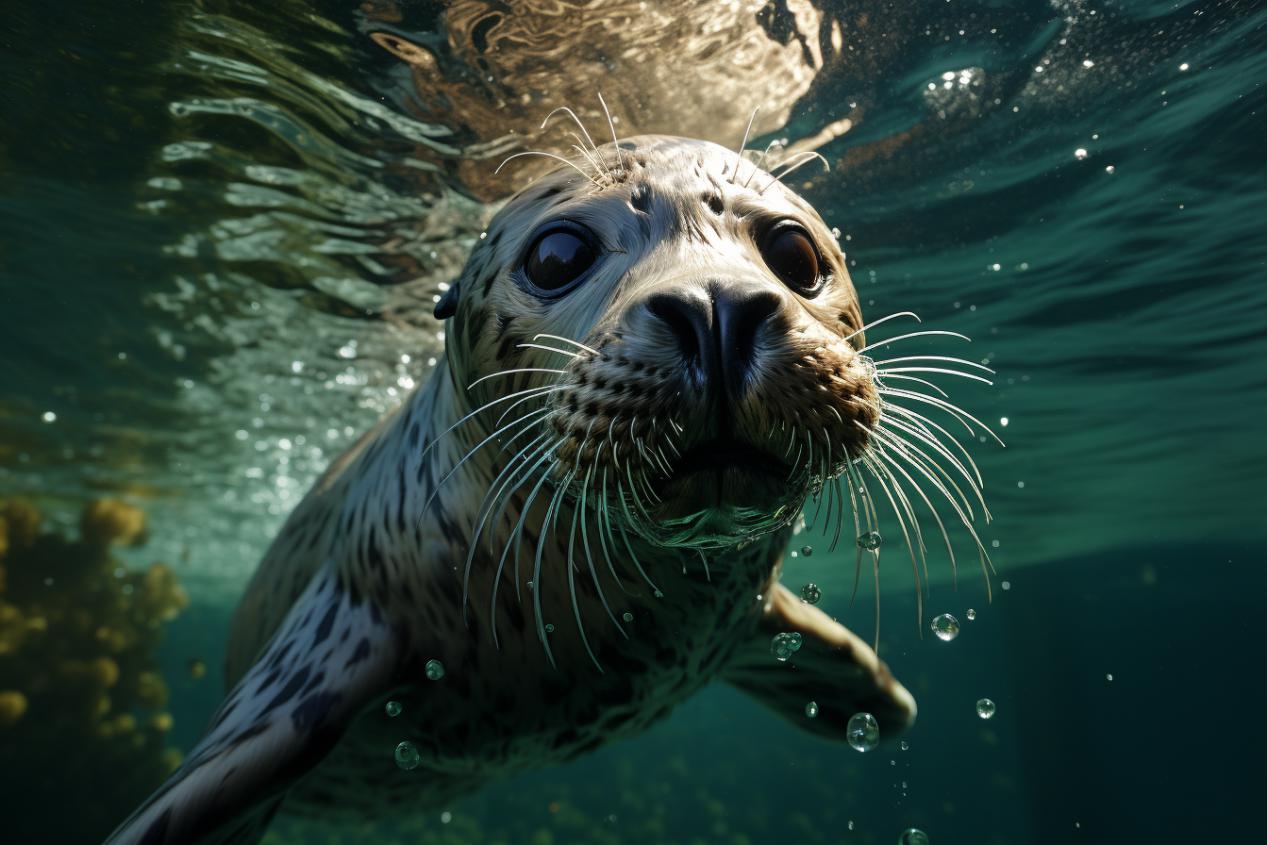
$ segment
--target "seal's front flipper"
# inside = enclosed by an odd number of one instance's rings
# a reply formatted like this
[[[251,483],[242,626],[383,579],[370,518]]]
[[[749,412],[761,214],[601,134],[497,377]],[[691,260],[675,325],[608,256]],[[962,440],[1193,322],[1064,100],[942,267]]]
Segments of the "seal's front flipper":
[[[258,842],[289,786],[328,754],[348,724],[367,703],[389,684],[397,650],[386,622],[375,606],[340,590],[333,575],[325,571],[314,578],[255,663],[234,688],[212,720],[212,725],[175,774],[107,840],[107,845],[229,845]]]
[[[836,739],[845,739],[848,720],[856,713],[869,712],[878,720],[882,737],[894,736],[913,723],[917,709],[913,697],[892,675],[870,646],[817,608],[799,601],[787,588],[777,584],[756,633],[722,674],[724,679],[801,728]],[[771,653],[771,638],[782,632],[800,632],[802,646],[787,662],[779,663]],[[819,706],[816,718],[807,718],[805,706],[812,701]]]

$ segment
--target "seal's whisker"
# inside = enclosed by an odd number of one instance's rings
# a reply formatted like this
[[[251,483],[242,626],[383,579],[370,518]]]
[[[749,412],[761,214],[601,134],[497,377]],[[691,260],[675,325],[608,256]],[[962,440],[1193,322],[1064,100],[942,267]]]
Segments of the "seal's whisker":
[[[697,548],[696,550],[700,557],[707,581],[711,583],[711,573],[707,558],[707,557],[702,549]]]
[[[953,464],[973,487],[979,491],[983,483],[982,477],[975,463],[967,452],[957,440],[942,428],[932,421],[927,422],[939,429],[959,450],[967,459],[967,467],[958,460],[958,456],[951,454],[941,441],[925,426],[915,421],[909,424],[902,419],[894,419],[903,415],[891,413],[884,423],[895,427],[927,444]],[[969,477],[967,471],[968,466],[972,471],[972,477]],[[896,410],[898,406],[889,406],[888,410]]]
[[[870,455],[866,455],[863,460],[865,465],[872,473],[889,503],[903,536],[904,542],[910,557],[917,599],[917,624],[923,622],[923,595],[919,564],[911,532],[908,528],[903,508],[899,504],[889,483],[892,479]],[[920,630],[922,637],[922,624]]]
[[[868,531],[879,535],[878,528],[878,514],[865,479],[855,463],[850,465],[859,486],[858,490],[864,506]],[[875,548],[868,549],[872,558],[872,564],[875,616],[874,646],[878,651],[881,614],[879,582],[880,548],[877,544]],[[858,587],[855,581],[855,595]],[[864,459],[860,458],[859,463]]]
[[[887,345],[919,337],[934,336],[946,336],[971,342],[971,338],[961,333],[945,330],[925,330],[900,335],[871,343],[858,350],[859,354]]]
[[[785,177],[814,159],[818,159],[823,164],[825,171],[830,172],[830,164],[824,156],[814,151],[806,151],[794,154],[789,159],[795,159],[795,163],[785,162],[781,165],[782,171],[771,179],[757,194],[762,195],[774,184],[780,182]]]
[[[545,368],[530,368],[515,368],[502,370],[483,376],[467,385],[468,390],[485,381],[497,377],[522,373],[527,373],[534,372],[541,373],[564,374],[566,370]]]
[[[617,524],[623,544],[636,570],[643,579],[652,589],[655,596],[659,597],[661,593],[659,588],[644,570],[628,536],[625,524],[633,525],[635,518],[630,514],[621,482],[617,478],[617,497],[626,521]]]
[[[743,154],[754,122],[760,108],[756,107],[751,114],[739,146],[735,152],[735,162],[734,169],[729,180],[729,184],[735,184],[742,160]]]
[[[923,501],[935,521],[943,537],[952,570],[952,576],[957,589],[957,564],[949,534],[936,508],[918,483],[886,449],[882,448],[877,449],[877,453],[907,480],[911,487]]]
[[[543,151],[530,150],[513,154],[504,159],[494,171],[494,175],[498,174],[506,164],[515,159],[528,156],[540,156],[555,160],[573,169],[596,187],[601,185],[592,175],[587,173],[570,160],[560,155]]]
[[[894,416],[899,417],[908,424],[918,429],[939,445],[943,442],[935,435],[934,430],[946,438],[963,457],[967,465],[972,469],[976,479],[976,487],[983,487],[983,480],[982,475],[971,455],[959,440],[944,427],[930,418],[911,409],[885,401],[883,411],[888,414],[887,421],[891,423],[895,422]]]
[[[902,367],[887,369],[878,369],[876,374],[882,377],[894,374],[917,372],[948,375],[975,381],[992,386],[993,381],[977,375],[946,368],[928,367]]]
[[[538,333],[533,336],[532,340],[535,341],[542,338],[557,340],[572,345],[597,357],[600,356],[600,352],[596,349],[573,339],[557,335],[545,333]]]
[[[524,460],[525,464],[550,447],[548,441],[550,432],[544,432],[533,440],[509,461],[489,486],[477,511],[478,520],[470,541],[463,577],[463,594],[462,605],[464,622],[467,621],[470,590],[470,581],[475,556],[479,546],[479,540],[496,504],[514,479],[524,467],[517,465],[519,461],[528,452],[534,449],[540,449]],[[492,551],[490,537],[490,552]]]
[[[971,414],[950,402],[913,391],[894,388],[879,388],[878,393],[904,397],[931,404],[964,421],[971,421],[992,437],[1001,446],[1005,447],[1004,443],[992,429]],[[976,433],[965,422],[965,426],[975,435]]]
[[[501,434],[520,424],[531,425],[542,422],[543,417],[531,422],[531,418],[547,413],[549,409],[543,408],[531,412],[499,428],[482,440],[465,454],[439,481],[424,505],[422,512],[425,514],[446,482],[473,456],[482,448]]]
[[[908,440],[902,440],[903,448],[918,455],[955,491],[968,514],[969,518],[975,519],[972,504],[958,484],[945,468],[916,444]],[[952,466],[964,477],[983,510],[983,516],[988,523],[990,517],[980,490],[967,474],[965,469],[950,457],[945,450],[934,445],[934,450],[943,457],[952,462]],[[875,431],[882,432],[882,436],[898,437],[897,435],[882,427],[878,427]],[[913,437],[928,444],[928,438],[905,429]]]
[[[616,132],[612,115],[600,91],[596,92],[605,115],[612,135],[613,143],[618,165],[621,169],[624,169],[624,165],[620,143]]]
[[[539,344],[528,342],[516,344],[516,348],[533,348],[564,355],[574,359],[581,357],[578,353],[573,352]]]
[[[568,587],[571,604],[583,647],[600,674],[606,672],[598,660],[589,642],[580,610],[575,584],[575,574],[577,567],[574,554],[578,523],[581,512],[580,507],[573,509],[573,515],[568,539],[566,565]]]
[[[865,324],[861,327],[847,336],[843,338],[841,342],[847,343],[858,335],[875,327],[891,320],[903,317],[909,317],[914,319],[918,323],[923,322],[916,313],[907,311],[893,313]]]
[[[495,405],[505,401],[529,394],[540,395],[550,392],[553,388],[546,386],[527,389],[498,397],[482,405],[478,408],[466,414],[435,437],[424,449],[421,457],[425,458],[441,439],[485,410]]]
[[[748,188],[753,177],[759,173],[770,152],[775,146],[779,144],[779,140],[772,140],[766,147],[754,165],[754,167],[743,184],[743,188]]]
[[[543,398],[552,394],[569,389],[567,385],[562,385],[554,384],[540,389],[539,391],[531,395],[520,398],[506,408],[502,412],[494,422],[494,426],[500,425],[502,420],[512,412],[518,406],[537,398]]]
[[[987,366],[963,358],[952,356],[926,355],[914,355],[873,361],[877,366],[898,363],[925,361],[936,361],[961,364],[996,376],[996,371]]]
[[[979,554],[982,558],[983,568],[986,572],[988,589],[988,572],[986,568],[989,563],[988,553],[978,535],[973,524],[973,520],[960,508],[959,504],[938,481],[929,470],[930,466],[944,473],[938,465],[930,461],[924,454],[908,443],[902,443],[896,454],[904,460],[933,483],[956,512],[965,528],[972,538],[977,547]],[[907,448],[924,456],[922,460],[907,451]]]
[[[949,398],[949,394],[944,390],[935,384],[925,379],[913,376],[896,374],[886,372],[882,373],[877,371],[876,375],[885,379],[893,379],[916,382],[924,385],[932,389],[944,398]]]
[[[562,112],[570,116],[590,146],[591,151],[597,153],[598,149],[584,124],[570,107],[565,106],[561,106],[554,109],[546,116],[539,128],[544,130],[549,122],[557,113]]]
[[[490,610],[492,638],[495,646],[499,648],[497,629],[497,599],[503,572],[512,543],[515,549],[515,563],[513,575],[515,585],[516,601],[522,603],[521,582],[519,576],[519,551],[522,532],[532,505],[537,496],[548,480],[552,471],[558,466],[557,458],[542,474],[524,501],[517,521],[502,551],[495,574],[491,593]],[[545,461],[551,458],[555,449],[563,442],[564,438],[559,438],[551,446],[529,473],[529,477]]]
[[[601,603],[609,618],[620,634],[628,640],[628,634],[612,610],[601,585],[600,579],[594,563],[591,547],[589,540],[587,498],[589,489],[593,480],[594,463],[591,463],[587,471],[585,480],[581,486],[580,503],[578,509],[581,515],[580,522],[582,545],[590,575]]]
[[[611,524],[610,505],[608,490],[608,468],[604,465],[602,473],[602,488],[596,513],[599,531],[598,536],[602,552],[609,571],[616,583],[623,593],[630,595],[629,590],[615,568],[613,558],[616,546]]]
[[[541,606],[542,585],[540,580],[543,555],[546,544],[545,533],[547,526],[553,526],[553,530],[557,529],[557,516],[562,499],[575,471],[566,476],[565,482],[556,487],[542,523],[542,528],[538,535],[538,541],[534,559],[534,568],[532,586],[535,625],[540,642],[552,667],[558,667],[549,643]]]

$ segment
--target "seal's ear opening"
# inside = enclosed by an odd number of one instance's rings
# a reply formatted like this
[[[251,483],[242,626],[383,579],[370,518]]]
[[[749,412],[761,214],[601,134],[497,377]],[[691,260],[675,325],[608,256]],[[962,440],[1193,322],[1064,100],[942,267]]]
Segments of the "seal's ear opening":
[[[434,317],[441,320],[447,319],[456,313],[460,292],[460,282],[454,282],[441,296],[437,302],[434,309]]]

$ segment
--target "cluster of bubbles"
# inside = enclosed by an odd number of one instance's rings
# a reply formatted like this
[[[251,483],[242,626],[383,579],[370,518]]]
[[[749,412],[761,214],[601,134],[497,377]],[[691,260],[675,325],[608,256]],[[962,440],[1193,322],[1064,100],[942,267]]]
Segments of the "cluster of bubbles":
[[[771,652],[778,662],[785,662],[802,647],[802,635],[798,632],[782,632],[773,636],[771,644]]]

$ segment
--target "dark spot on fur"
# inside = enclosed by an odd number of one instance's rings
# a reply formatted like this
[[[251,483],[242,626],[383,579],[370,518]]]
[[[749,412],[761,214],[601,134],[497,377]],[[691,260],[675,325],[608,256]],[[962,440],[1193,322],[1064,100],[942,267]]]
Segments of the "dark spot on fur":
[[[326,612],[317,628],[314,636],[313,645],[318,645],[327,639],[332,629],[333,624],[338,614],[338,604],[333,604]]]
[[[637,184],[631,192],[629,202],[631,207],[636,211],[644,214],[649,213],[650,205],[650,192],[648,187],[644,184]]]
[[[370,644],[368,638],[362,638],[358,643],[353,655],[345,662],[344,668],[347,669],[359,663],[368,657],[371,652]]]
[[[302,689],[310,674],[309,666],[305,666],[289,678],[286,684],[263,709],[262,713],[266,714],[293,698]]]
[[[502,360],[508,355],[510,351],[521,339],[517,333],[507,333],[502,339],[498,347],[496,355],[498,360]]]
[[[724,210],[724,204],[720,195],[714,193],[706,197],[705,201],[708,207],[714,214],[719,216],[723,214]]]

